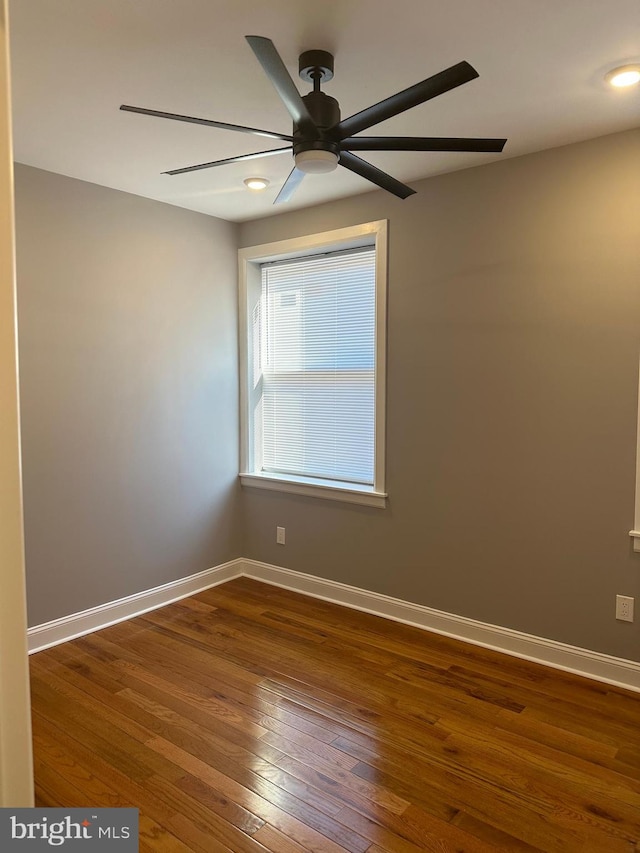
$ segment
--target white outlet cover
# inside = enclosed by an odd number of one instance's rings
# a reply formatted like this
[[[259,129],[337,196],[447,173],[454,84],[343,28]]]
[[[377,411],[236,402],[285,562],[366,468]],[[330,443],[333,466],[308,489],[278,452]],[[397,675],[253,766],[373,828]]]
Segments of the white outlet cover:
[[[628,596],[616,595],[616,619],[621,621],[634,622],[634,598]]]

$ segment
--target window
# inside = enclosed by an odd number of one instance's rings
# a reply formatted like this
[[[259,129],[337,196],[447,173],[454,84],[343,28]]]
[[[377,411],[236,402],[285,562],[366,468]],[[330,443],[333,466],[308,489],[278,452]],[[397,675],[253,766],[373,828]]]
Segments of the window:
[[[386,222],[382,221],[312,236],[240,250],[241,348],[242,449],[241,478],[243,485],[384,507],[384,458],[386,305]]]

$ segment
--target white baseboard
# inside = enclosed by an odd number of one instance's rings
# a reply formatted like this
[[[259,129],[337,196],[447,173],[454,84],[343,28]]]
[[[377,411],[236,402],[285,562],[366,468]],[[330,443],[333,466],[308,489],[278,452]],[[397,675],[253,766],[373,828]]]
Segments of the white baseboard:
[[[282,588],[420,628],[500,652],[634,691],[640,692],[640,663],[612,656],[456,615],[344,584],[253,560],[240,558],[177,581],[32,628],[28,632],[30,653],[36,652],[144,613],[239,577],[244,576]]]
[[[640,693],[640,663],[612,656],[456,615],[333,581],[252,560],[244,559],[243,574],[257,580],[347,607],[383,617],[517,657],[635,691]]]
[[[145,613],[243,575],[243,560],[237,559],[229,562],[184,578],[89,609],[28,629],[29,654],[34,653]]]

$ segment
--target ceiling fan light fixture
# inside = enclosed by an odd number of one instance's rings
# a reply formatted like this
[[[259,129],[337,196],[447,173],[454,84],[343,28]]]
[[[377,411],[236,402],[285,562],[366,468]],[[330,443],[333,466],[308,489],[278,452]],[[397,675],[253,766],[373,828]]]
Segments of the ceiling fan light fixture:
[[[265,190],[269,184],[269,180],[265,178],[257,177],[250,177],[243,180],[246,187],[251,190],[257,192]]]
[[[626,65],[614,69],[606,74],[605,79],[612,86],[618,88],[623,88],[640,83],[640,65]]]
[[[316,149],[299,152],[295,156],[295,164],[297,169],[306,174],[318,174],[327,173],[333,171],[337,168],[339,160],[338,155],[330,151]]]

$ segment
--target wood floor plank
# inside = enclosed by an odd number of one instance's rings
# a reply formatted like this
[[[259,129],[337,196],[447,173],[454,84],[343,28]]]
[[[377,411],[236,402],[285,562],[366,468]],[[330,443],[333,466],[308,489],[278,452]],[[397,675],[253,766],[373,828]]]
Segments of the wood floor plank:
[[[259,685],[234,682],[228,670],[218,673],[213,662],[204,675],[196,668],[188,666],[186,661],[176,659],[174,654],[171,668],[151,665],[147,663],[144,667],[130,659],[117,661],[116,665],[125,671],[118,674],[117,690],[128,685],[135,686],[140,679],[161,689],[168,689],[196,706],[206,706],[208,712],[211,701],[219,700],[227,710],[232,709],[256,723],[272,730],[282,732],[282,726],[290,727],[329,744],[335,737],[334,724],[318,716],[314,716],[296,706],[288,706],[278,697],[271,697],[275,700],[269,702]]]
[[[315,830],[313,836],[309,835],[315,845],[319,839],[315,839],[316,833],[331,839],[353,853],[364,853],[369,844],[366,840],[304,802],[298,801],[282,792],[270,799],[242,786],[218,770],[185,751],[178,749],[172,744],[159,738],[150,742],[149,746],[177,763],[206,787],[207,803],[212,798],[212,791],[219,791],[225,796],[246,804],[253,812],[264,820],[282,831],[289,829],[295,824],[299,832],[302,822],[295,816],[299,814],[307,828]],[[181,780],[179,784],[192,793],[198,790],[192,781]]]
[[[607,744],[582,734],[562,729],[555,725],[531,718],[522,713],[515,714],[505,710],[499,714],[496,723],[498,729],[512,732],[549,747],[555,747],[567,753],[587,760],[605,763],[614,759],[619,751],[617,747],[611,744]],[[447,731],[451,731],[451,727],[445,720],[444,725]]]
[[[272,783],[273,785],[313,806],[323,813],[334,817],[343,810],[343,803],[321,790],[289,773],[281,767],[256,757],[252,763],[253,772]]]
[[[140,808],[141,851],[212,853],[472,853],[505,850],[517,853],[629,853],[640,849],[640,695],[345,608],[242,577],[131,620],[34,655],[31,660],[36,801],[40,806],[131,805]]]
[[[102,794],[94,785],[89,798],[83,789],[73,787],[71,796],[66,790],[62,801],[47,802],[47,805],[91,804],[101,806],[134,806],[187,843],[190,849],[210,853],[212,844],[219,846],[221,851],[229,849],[236,853],[260,853],[262,847],[251,842],[247,834],[228,819],[229,815],[225,808],[204,808],[165,777],[151,776],[142,787],[68,735],[41,719],[36,712],[34,719],[36,734],[44,733],[57,750],[64,750],[63,766],[69,762],[91,768],[91,776],[105,783]],[[256,826],[262,826],[254,821],[243,823],[244,829],[255,832]],[[184,779],[184,769],[176,766],[175,780]],[[36,741],[37,756],[44,754],[40,742]],[[48,784],[48,777],[43,775],[44,784]],[[51,763],[51,755],[46,755]],[[42,775],[38,770],[39,781]]]
[[[251,816],[242,822],[231,822],[225,819],[226,812],[224,799],[215,792],[205,805],[196,798],[190,795],[184,781],[188,779],[193,783],[197,782],[196,778],[184,774],[174,783],[160,777],[152,779],[154,792],[166,802],[175,805],[176,813],[167,826],[194,850],[206,853],[219,847],[223,850],[229,849],[234,853],[265,853],[264,848],[260,843],[255,841],[256,827],[262,828],[263,822]]]
[[[72,728],[83,741],[91,746],[97,754],[105,757],[118,769],[137,781],[142,782],[155,773],[170,769],[168,767],[160,768],[158,758],[144,748],[142,743],[117,728],[109,719],[109,714],[101,714],[98,706],[93,714],[72,702],[63,702],[53,690],[46,691],[37,679],[32,679],[32,703],[43,716],[52,721],[61,729]],[[153,734],[148,732],[147,738]]]
[[[337,800],[362,814],[379,820],[385,825],[397,831],[399,826],[405,827],[407,822],[403,819],[410,805],[409,800],[403,799],[386,787],[352,776],[346,772],[324,766],[319,770],[289,756],[282,756],[274,760],[277,766],[287,770],[291,774],[302,780],[306,781],[327,794],[335,796]],[[445,821],[449,821],[457,810],[436,794],[430,791],[429,802],[429,813]]]
[[[540,848],[534,846],[502,831],[461,811],[451,820],[452,824],[466,831],[474,837],[480,839],[489,844],[495,849],[508,850],[512,853],[539,853]]]
[[[266,847],[272,853],[305,853],[304,848],[299,844],[286,836],[281,832],[267,823],[255,834],[254,838]]]
[[[597,776],[588,762],[508,733],[502,735],[503,744],[497,744],[495,731],[485,728],[483,732],[479,727],[470,731],[462,731],[442,742],[432,745],[430,763],[448,768],[453,774],[466,774],[467,768],[474,771],[475,777],[460,776],[469,785],[475,785],[480,778],[487,787],[506,787],[507,780],[513,790],[520,786],[524,797],[535,781],[542,802],[548,802],[560,796],[566,805],[570,805],[582,813],[584,820],[608,831],[611,835],[629,839],[633,837],[635,820],[640,806],[637,783],[602,766]],[[378,756],[361,747],[355,747],[344,740],[333,742],[370,764],[387,769],[407,783],[409,773],[420,780],[420,763],[412,756],[385,753],[384,765]],[[597,794],[598,806],[593,803],[593,794]],[[507,778],[504,772],[504,767],[509,767]]]
[[[158,824],[150,818],[144,814],[139,816],[139,848],[154,851],[154,853],[191,853],[192,849],[171,833],[164,827]]]
[[[483,841],[450,823],[434,817],[411,807],[401,816],[402,834],[395,832],[381,822],[365,816],[351,810],[345,810],[340,817],[347,825],[355,829],[385,850],[391,853],[417,853],[422,850],[440,853],[444,850],[453,852],[463,850],[467,853],[490,853],[494,848]]]
[[[464,810],[486,822],[488,814],[492,814],[493,826],[522,839],[520,821],[527,827],[540,819],[554,822],[556,849],[583,849],[589,836],[595,849],[628,850],[628,840],[625,832],[612,823],[608,832],[589,810],[567,801],[560,790],[555,794],[544,786],[525,779],[512,771],[508,764],[501,767],[487,765],[485,771],[479,770],[477,765],[449,770],[441,764],[435,785],[457,809]],[[408,773],[396,776],[375,771],[370,765],[360,764],[351,771],[365,779],[375,778],[387,788],[427,809],[429,800],[429,793],[421,777]]]

